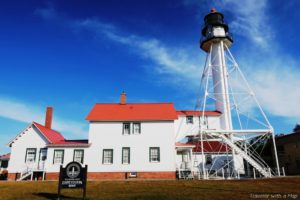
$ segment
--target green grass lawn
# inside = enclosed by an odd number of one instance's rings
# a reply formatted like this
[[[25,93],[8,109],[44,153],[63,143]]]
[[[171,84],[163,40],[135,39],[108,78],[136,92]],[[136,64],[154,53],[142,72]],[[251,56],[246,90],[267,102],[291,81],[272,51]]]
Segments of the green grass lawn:
[[[121,200],[125,199],[148,200],[171,199],[208,199],[212,200],[217,199],[224,199],[228,200],[235,199],[256,199],[251,197],[251,194],[277,194],[282,195],[295,194],[294,199],[299,199],[300,199],[300,177],[292,177],[290,178],[282,178],[257,180],[229,180],[225,181],[219,180],[199,181],[195,180],[183,181],[89,181],[87,187],[87,199],[114,199]],[[8,182],[2,181],[0,184],[0,199],[6,199],[17,200],[28,199],[32,200],[41,199],[56,199],[57,195],[57,181],[21,182]],[[82,194],[82,190],[78,189],[64,189],[62,192],[62,199],[79,199]],[[281,197],[281,199],[293,199],[290,195],[285,198]],[[277,199],[270,196],[269,199]]]

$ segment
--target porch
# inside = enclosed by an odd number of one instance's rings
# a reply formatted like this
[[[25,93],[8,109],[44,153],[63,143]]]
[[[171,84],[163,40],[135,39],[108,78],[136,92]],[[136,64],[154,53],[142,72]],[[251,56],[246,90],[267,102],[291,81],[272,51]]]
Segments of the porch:
[[[176,143],[176,166],[177,178],[180,179],[192,179],[194,178],[193,171],[193,166],[194,160],[192,155],[192,150],[195,146],[196,145],[191,145],[180,143]]]

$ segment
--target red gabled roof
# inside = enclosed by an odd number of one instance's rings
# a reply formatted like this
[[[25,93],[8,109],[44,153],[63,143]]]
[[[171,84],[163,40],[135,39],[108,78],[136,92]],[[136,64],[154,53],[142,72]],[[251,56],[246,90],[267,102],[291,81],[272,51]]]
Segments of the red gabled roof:
[[[86,118],[86,120],[93,121],[144,121],[169,120],[173,120],[177,119],[177,115],[173,103],[129,103],[124,105],[116,103],[112,103],[104,104],[98,103],[100,104],[96,104]]]
[[[33,123],[36,127],[46,138],[50,143],[56,143],[62,141],[66,140],[65,139],[60,133],[52,129],[47,128],[44,126],[36,122],[33,122]]]
[[[9,160],[10,159],[10,155],[12,154],[8,153],[0,156],[0,160]]]
[[[218,141],[203,141],[203,152],[208,153],[223,153],[230,152],[231,150],[231,148],[229,146],[222,142]],[[194,141],[196,142],[191,142],[185,143],[191,145],[195,145],[194,149],[193,147],[193,152],[201,153],[202,152],[201,143],[200,141]]]
[[[196,145],[186,143],[176,142],[175,145],[177,147],[192,147]]]
[[[201,116],[203,113],[203,111],[199,111],[187,110],[178,110],[176,111],[177,115],[193,116]],[[220,116],[222,113],[218,111],[204,111],[204,115],[207,116]]]
[[[49,144],[46,146],[51,147],[67,146],[77,147],[76,146],[84,147],[88,147],[90,144],[89,145],[88,140],[63,140],[52,144]]]

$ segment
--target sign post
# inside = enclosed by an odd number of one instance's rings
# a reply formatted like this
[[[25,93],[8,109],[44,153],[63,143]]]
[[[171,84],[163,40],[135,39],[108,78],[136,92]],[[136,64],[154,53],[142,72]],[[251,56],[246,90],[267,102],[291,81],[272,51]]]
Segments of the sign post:
[[[82,188],[83,190],[83,199],[87,198],[86,197],[86,192],[87,172],[87,166],[86,164],[84,168],[80,163],[76,162],[71,162],[67,164],[67,165],[64,169],[61,164],[60,169],[59,179],[58,190],[58,200],[60,200],[61,190],[62,189],[68,188],[71,189]]]

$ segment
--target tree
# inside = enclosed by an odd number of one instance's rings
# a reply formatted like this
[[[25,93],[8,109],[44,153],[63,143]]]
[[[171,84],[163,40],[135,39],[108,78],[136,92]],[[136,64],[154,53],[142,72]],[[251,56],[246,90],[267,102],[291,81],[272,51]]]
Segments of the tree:
[[[295,129],[294,127],[293,132],[300,132],[300,124],[296,124]]]

